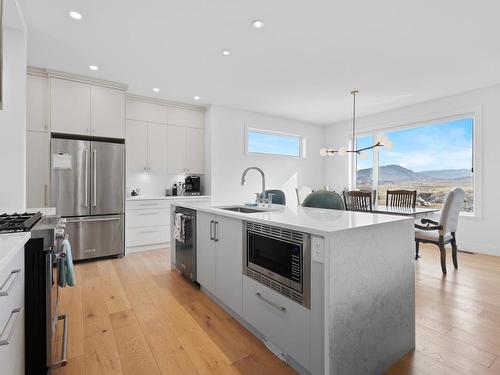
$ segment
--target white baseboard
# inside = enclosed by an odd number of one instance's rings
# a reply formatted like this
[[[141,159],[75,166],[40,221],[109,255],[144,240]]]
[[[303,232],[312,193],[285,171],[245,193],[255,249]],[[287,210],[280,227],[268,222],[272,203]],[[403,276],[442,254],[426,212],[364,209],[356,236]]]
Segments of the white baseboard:
[[[458,248],[459,250],[471,252],[481,254],[497,256],[500,256],[500,249],[493,245],[481,243],[476,243],[461,241],[458,237],[457,242]]]
[[[169,241],[168,243],[163,243],[148,245],[139,246],[129,247],[126,248],[125,255],[133,253],[147,251],[164,249],[169,251],[170,245]]]

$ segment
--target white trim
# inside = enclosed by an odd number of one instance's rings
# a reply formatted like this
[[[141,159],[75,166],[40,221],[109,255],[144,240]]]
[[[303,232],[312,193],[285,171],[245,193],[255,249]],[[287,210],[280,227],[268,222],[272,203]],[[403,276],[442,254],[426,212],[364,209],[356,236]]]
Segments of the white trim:
[[[356,132],[356,137],[370,135],[374,136],[378,133],[391,132],[408,129],[427,126],[442,122],[449,122],[455,120],[467,118],[473,118],[474,122],[473,129],[473,166],[474,170],[473,175],[474,207],[473,213],[462,212],[460,216],[476,219],[482,219],[482,106],[473,106],[443,112],[424,115],[404,120],[400,120],[381,124],[375,119],[370,119],[368,123],[363,126],[359,126],[364,129]],[[352,187],[356,187],[356,163],[354,162],[350,169],[351,174],[349,183]],[[374,165],[378,150],[373,151]]]
[[[161,105],[166,106],[184,109],[187,109],[200,112],[206,112],[206,107],[204,106],[188,104],[169,100],[149,97],[133,94],[127,93],[127,100],[139,101],[142,102]]]
[[[46,71],[49,78],[55,78],[69,80],[84,83],[97,85],[101,86],[120,90],[125,91],[128,89],[128,85],[126,84],[110,81],[74,74],[52,70],[47,69]]]
[[[306,140],[303,135],[283,132],[255,127],[249,124],[245,123],[244,128],[244,155],[254,155],[276,157],[293,158],[298,159],[302,159],[306,157]],[[248,133],[250,132],[288,137],[293,138],[298,138],[300,142],[299,147],[299,156],[294,155],[278,154],[271,153],[251,152],[248,151]]]

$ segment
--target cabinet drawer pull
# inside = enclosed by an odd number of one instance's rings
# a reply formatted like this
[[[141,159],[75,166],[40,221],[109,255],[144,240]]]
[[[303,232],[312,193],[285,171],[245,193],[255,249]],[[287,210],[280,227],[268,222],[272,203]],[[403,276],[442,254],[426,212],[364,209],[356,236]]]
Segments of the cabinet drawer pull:
[[[11,290],[14,285],[20,274],[21,269],[17,269],[12,271],[11,272],[0,288],[0,296],[8,296]]]
[[[286,308],[282,306],[279,306],[269,300],[263,296],[262,295],[260,292],[255,293],[255,295],[264,302],[278,310],[282,312],[286,312]]]
[[[157,203],[141,203],[140,206],[156,206],[159,204]]]
[[[214,240],[215,238],[213,232],[213,227],[215,223],[212,219],[210,222],[210,240]]]
[[[160,214],[158,212],[154,212],[152,213],[139,213],[139,216],[145,216],[156,215]]]
[[[219,241],[218,234],[218,226],[219,222],[217,221],[215,221],[214,224],[215,224],[214,227],[214,241],[217,242]]]
[[[158,230],[150,230],[146,231],[141,231],[138,233],[144,234],[151,233],[155,233],[160,231]]]
[[[13,334],[15,326],[22,309],[23,308],[19,307],[11,311],[11,313],[8,320],[5,325],[0,335],[0,346],[3,346],[11,344],[10,343],[11,338]],[[9,328],[10,325],[10,330]]]

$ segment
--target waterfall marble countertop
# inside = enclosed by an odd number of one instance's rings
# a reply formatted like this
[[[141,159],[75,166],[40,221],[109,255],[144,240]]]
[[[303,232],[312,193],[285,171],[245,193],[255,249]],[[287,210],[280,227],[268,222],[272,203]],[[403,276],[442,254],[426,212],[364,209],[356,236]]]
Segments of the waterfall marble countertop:
[[[31,232],[21,232],[17,233],[12,233],[0,234],[0,270],[19,249],[21,247],[29,240],[31,236]]]
[[[186,201],[173,204],[183,207],[203,212],[271,225],[313,234],[324,235],[330,234],[334,232],[400,221],[413,221],[413,218],[393,215],[324,209],[302,207],[298,206],[292,207],[280,205],[274,205],[270,208],[254,208],[263,211],[254,213],[242,213],[223,209],[223,207],[246,207],[240,204],[228,204],[228,202],[223,202],[212,200],[205,200],[203,201]]]

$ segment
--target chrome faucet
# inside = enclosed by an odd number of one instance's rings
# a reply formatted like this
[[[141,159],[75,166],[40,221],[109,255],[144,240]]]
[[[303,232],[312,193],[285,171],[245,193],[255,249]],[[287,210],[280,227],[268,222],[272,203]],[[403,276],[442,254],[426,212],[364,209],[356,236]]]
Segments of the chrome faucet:
[[[262,178],[262,191],[261,195],[263,198],[265,191],[265,177],[264,173],[260,168],[256,167],[250,167],[246,169],[245,169],[243,173],[242,174],[241,181],[241,185],[244,185],[245,181],[246,174],[247,174],[249,170],[253,170],[252,169],[257,171],[261,174]],[[259,199],[257,199],[257,203],[259,203]]]

